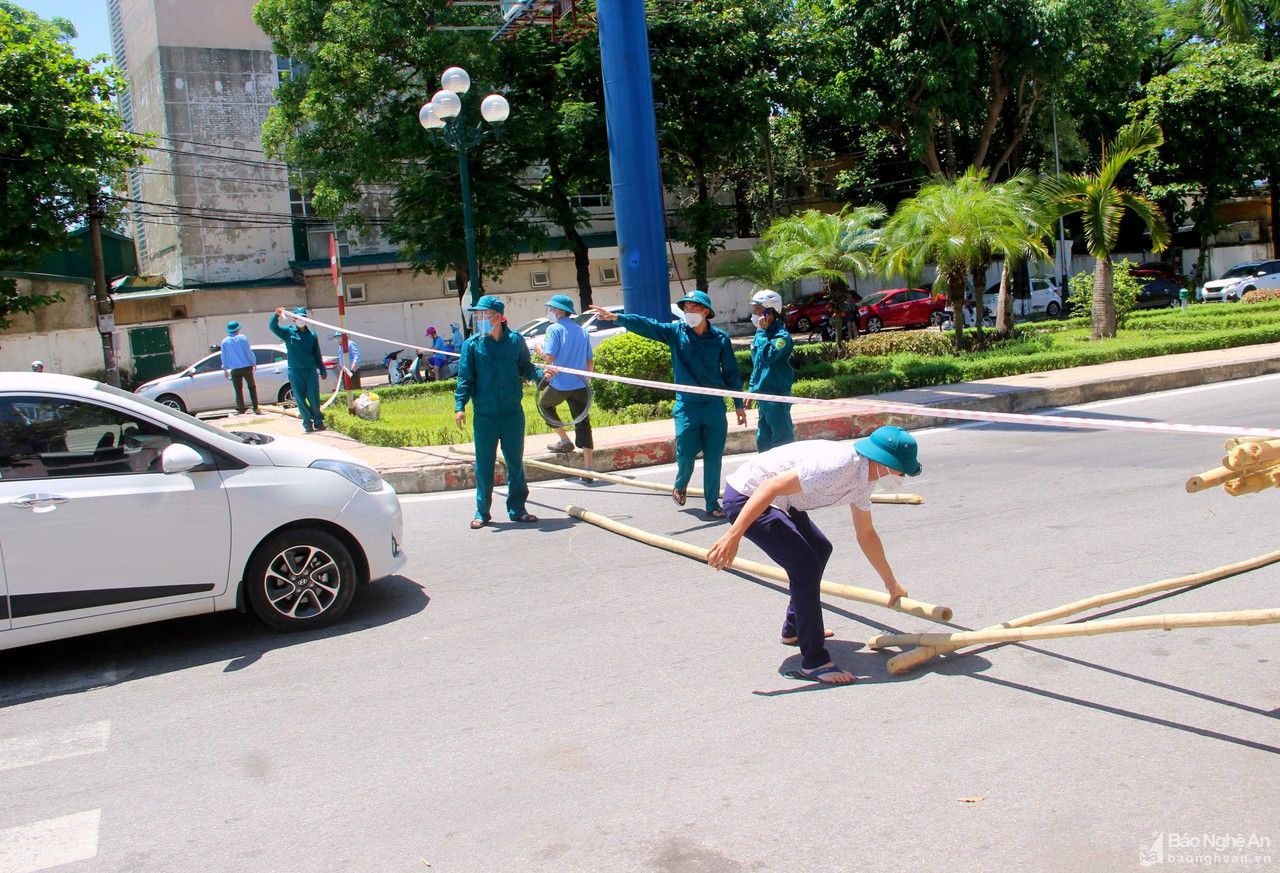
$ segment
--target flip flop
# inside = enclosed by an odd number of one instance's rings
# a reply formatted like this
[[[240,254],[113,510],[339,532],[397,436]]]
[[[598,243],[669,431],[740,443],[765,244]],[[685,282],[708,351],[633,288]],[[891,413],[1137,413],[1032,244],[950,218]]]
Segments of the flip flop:
[[[677,489],[673,488],[671,497],[678,506],[684,506],[686,502],[686,493]]]
[[[473,518],[470,523],[470,529],[474,530],[478,530],[488,525],[488,522],[479,518]]]
[[[797,637],[788,637],[784,636],[780,638],[780,642],[784,645],[791,646],[798,646],[799,638]],[[835,634],[834,630],[828,629],[824,629],[824,638],[827,639],[833,638]]]
[[[830,664],[811,670],[801,669],[795,676],[800,679],[816,682],[820,684],[835,686],[853,684],[857,681],[855,676],[847,683],[829,681],[825,677],[839,674],[852,676],[854,675],[834,664]]]
[[[722,519],[726,517],[726,513],[722,509],[719,508],[708,511],[708,516],[713,518]]]
[[[538,521],[537,517],[526,512],[512,519],[512,521],[520,523],[532,523]]]

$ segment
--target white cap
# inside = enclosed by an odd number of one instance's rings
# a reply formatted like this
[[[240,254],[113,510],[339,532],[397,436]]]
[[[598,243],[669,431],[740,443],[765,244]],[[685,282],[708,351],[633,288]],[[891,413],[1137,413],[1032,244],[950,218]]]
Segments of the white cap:
[[[780,295],[772,290],[768,289],[762,289],[753,295],[750,301],[752,305],[760,305],[766,308],[773,309],[776,313],[781,314],[783,307],[782,299]]]

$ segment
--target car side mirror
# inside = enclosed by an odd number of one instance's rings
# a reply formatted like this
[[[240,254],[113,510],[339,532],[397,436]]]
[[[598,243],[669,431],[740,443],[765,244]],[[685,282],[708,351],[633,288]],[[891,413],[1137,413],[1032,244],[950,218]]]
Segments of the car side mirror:
[[[166,474],[174,474],[187,472],[205,463],[205,458],[197,451],[189,446],[177,442],[166,447],[161,454],[161,469]]]

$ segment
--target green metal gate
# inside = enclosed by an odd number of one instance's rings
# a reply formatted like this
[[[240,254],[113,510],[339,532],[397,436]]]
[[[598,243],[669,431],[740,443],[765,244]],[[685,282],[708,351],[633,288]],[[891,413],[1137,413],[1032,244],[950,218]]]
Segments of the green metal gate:
[[[134,366],[134,379],[139,384],[154,378],[172,373],[175,369],[172,343],[168,326],[156,326],[129,329],[129,343]]]

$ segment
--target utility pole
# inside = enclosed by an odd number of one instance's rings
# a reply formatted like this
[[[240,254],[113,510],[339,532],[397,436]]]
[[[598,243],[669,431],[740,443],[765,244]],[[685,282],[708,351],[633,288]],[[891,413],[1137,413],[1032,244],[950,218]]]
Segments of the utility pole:
[[[106,214],[99,199],[95,196],[91,203],[88,215],[89,219],[89,232],[98,328],[101,339],[106,383],[114,387],[120,387],[120,381],[113,341],[114,324],[113,303],[107,292],[104,260],[101,237],[102,221]]]

